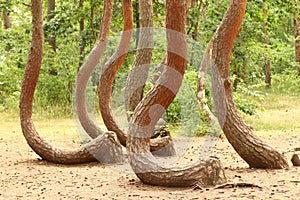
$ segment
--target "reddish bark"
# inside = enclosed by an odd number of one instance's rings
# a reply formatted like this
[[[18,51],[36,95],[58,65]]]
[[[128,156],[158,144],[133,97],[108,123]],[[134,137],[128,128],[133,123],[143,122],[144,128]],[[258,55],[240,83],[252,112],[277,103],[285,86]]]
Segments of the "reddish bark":
[[[101,112],[102,118],[108,130],[112,131],[116,133],[120,142],[124,146],[126,146],[127,134],[116,121],[113,116],[110,102],[111,98],[112,86],[117,72],[121,66],[125,58],[128,51],[132,34],[133,23],[132,4],[130,0],[124,0],[123,3],[124,27],[124,31],[121,37],[121,40],[117,49],[110,59],[103,67],[101,71],[99,82],[99,87],[98,91],[100,112]],[[168,135],[167,137],[154,139],[151,140],[151,151],[156,151],[169,144],[173,141]]]
[[[113,81],[119,68],[120,68],[127,54],[129,47],[132,34],[133,22],[133,17],[132,4],[131,0],[123,0],[123,6],[124,26],[123,31],[119,45],[116,51],[112,56],[108,62],[102,67],[99,82],[99,87],[98,91],[100,111],[104,122],[108,130],[114,131],[118,135],[118,139],[119,139],[122,145],[126,146],[126,135],[124,130],[122,130],[115,120],[112,113],[110,101],[111,97]]]
[[[213,62],[213,94],[217,117],[225,135],[238,154],[248,163],[251,168],[287,168],[288,164],[287,163],[281,154],[254,135],[253,130],[243,121],[238,112],[233,101],[232,90],[230,79],[230,59],[234,42],[239,32],[242,22],[246,7],[247,0],[231,0],[230,6],[222,22],[217,31],[213,40],[213,51],[212,56]],[[223,93],[222,88],[225,88],[225,95],[219,95]]]
[[[32,118],[32,114],[33,98],[37,83],[42,62],[43,46],[44,33],[43,32],[43,25],[42,0],[31,0],[32,18],[32,22],[33,26],[32,31],[32,39],[30,51],[21,90],[20,105],[20,118],[23,135],[31,148],[42,158],[50,162],[66,164],[75,164],[96,161],[107,162],[111,163],[115,162],[119,162],[123,160],[121,147],[117,140],[115,135],[111,132],[107,133],[87,144],[77,149],[66,149],[55,147],[39,136],[39,135],[35,128]]]
[[[145,183],[153,185],[158,185],[170,187],[185,187],[197,184],[204,185],[213,185],[219,183],[224,182],[225,178],[219,160],[215,158],[211,158],[205,161],[200,161],[189,166],[174,168],[159,164],[150,152],[150,138],[156,123],[173,100],[181,84],[186,65],[186,61],[187,45],[185,35],[186,1],[167,0],[167,19],[166,23],[167,31],[168,50],[167,55],[167,67],[155,86],[151,89],[143,100],[139,103],[132,116],[130,124],[127,145],[127,149],[131,166],[138,177]]]
[[[127,112],[129,112],[128,116],[130,117],[130,113],[132,113],[138,104],[141,100],[143,96],[144,88],[148,75],[149,68],[151,63],[153,42],[153,11],[152,0],[143,1],[145,0],[139,0],[138,4],[140,13],[139,14],[139,29],[137,30],[139,34],[137,46],[137,50],[134,61],[133,60],[132,68],[128,76],[125,89],[125,108]]]

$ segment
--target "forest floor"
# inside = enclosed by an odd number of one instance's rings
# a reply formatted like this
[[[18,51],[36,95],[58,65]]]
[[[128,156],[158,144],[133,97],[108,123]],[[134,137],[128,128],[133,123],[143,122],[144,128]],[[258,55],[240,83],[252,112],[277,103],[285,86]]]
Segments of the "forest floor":
[[[273,97],[267,97],[264,104],[266,106],[264,111],[259,111],[257,116],[251,117],[246,117],[247,122],[253,125],[256,134],[273,147],[283,152],[291,167],[285,170],[273,170],[249,169],[248,165],[237,155],[226,139],[220,139],[210,154],[220,158],[225,169],[225,173],[229,183],[250,183],[260,187],[239,187],[218,189],[214,188],[201,189],[185,188],[167,188],[143,185],[131,170],[128,164],[113,166],[104,165],[99,163],[93,163],[69,166],[53,164],[43,161],[30,149],[22,135],[18,118],[2,113],[0,117],[0,199],[102,199],[175,199],[200,199],[270,199],[275,200],[290,199],[297,200],[300,196],[300,167],[292,167],[290,160],[294,147],[300,147],[300,126],[299,122],[300,112],[299,102],[300,97],[277,98],[276,102],[272,103]],[[78,147],[80,143],[80,138],[76,130],[76,125],[73,119],[37,119],[36,126],[41,135],[57,146],[68,147]],[[195,161],[199,154],[199,149],[205,138],[196,138],[192,143],[185,143],[178,137],[176,145],[186,146],[189,150],[182,153],[181,158],[187,163]]]

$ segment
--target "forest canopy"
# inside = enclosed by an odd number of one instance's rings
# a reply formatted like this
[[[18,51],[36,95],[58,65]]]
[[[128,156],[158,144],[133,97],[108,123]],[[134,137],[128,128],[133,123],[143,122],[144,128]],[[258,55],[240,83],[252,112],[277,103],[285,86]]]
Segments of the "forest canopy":
[[[231,61],[231,76],[233,84],[235,101],[239,110],[252,116],[259,105],[258,103],[268,91],[264,88],[270,86],[269,90],[280,93],[286,93],[290,95],[300,95],[300,81],[297,72],[299,65],[296,61],[295,42],[299,41],[299,36],[295,37],[295,21],[299,20],[299,5],[294,1],[248,1],[246,12],[241,30],[235,44]],[[45,42],[43,60],[43,64],[37,89],[34,107],[36,111],[45,111],[51,115],[71,115],[75,78],[79,67],[90,51],[97,37],[103,10],[103,5],[101,1],[84,1],[56,0],[54,9],[49,5],[51,1],[43,1],[44,19]],[[15,111],[19,109],[15,106],[19,100],[22,79],[27,60],[28,51],[31,40],[31,17],[29,1],[18,1],[2,0],[0,6],[2,14],[0,32],[1,41],[0,46],[0,111]],[[222,18],[230,1],[190,0],[188,6],[186,33],[204,50],[210,41]],[[122,30],[122,2],[118,0],[114,4],[110,35],[114,36]],[[160,28],[165,26],[165,2],[161,0],[154,0],[154,26]],[[132,64],[134,57],[134,52],[128,55],[119,73],[115,84],[122,84],[122,77],[126,76]],[[188,65],[185,77],[192,87],[196,90],[198,66]],[[180,117],[178,113],[178,100],[175,100],[169,108],[167,114],[170,122],[175,122]],[[139,27],[138,2],[133,0],[135,29]],[[159,63],[164,53],[156,50],[153,53],[152,63]],[[97,76],[92,84],[91,89],[97,87]]]

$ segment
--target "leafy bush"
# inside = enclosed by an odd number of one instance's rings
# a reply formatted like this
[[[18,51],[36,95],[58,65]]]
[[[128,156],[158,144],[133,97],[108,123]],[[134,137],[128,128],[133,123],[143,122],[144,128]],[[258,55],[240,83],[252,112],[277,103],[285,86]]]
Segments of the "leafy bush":
[[[300,77],[296,75],[296,70],[294,71],[285,71],[284,73],[280,74],[276,74],[272,76],[272,86],[271,88],[273,92],[291,95],[299,95],[300,93]]]
[[[241,85],[238,85],[236,92],[233,93],[233,95],[236,106],[240,112],[241,111],[244,114],[251,115],[255,115],[256,113],[256,109],[258,109],[260,107],[259,102],[263,100],[265,98],[264,97],[263,93],[257,90],[254,90],[253,87],[249,86],[249,87]]]

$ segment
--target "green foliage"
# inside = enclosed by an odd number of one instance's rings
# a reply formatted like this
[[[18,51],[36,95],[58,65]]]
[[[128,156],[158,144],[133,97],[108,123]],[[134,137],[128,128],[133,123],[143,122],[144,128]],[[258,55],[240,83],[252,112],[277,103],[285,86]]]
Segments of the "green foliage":
[[[18,103],[20,93],[22,76],[23,76],[28,54],[28,48],[30,44],[30,37],[29,33],[30,27],[28,23],[23,23],[18,27],[14,27],[16,28],[1,31],[0,38],[1,41],[0,46],[0,101],[1,106],[0,111],[9,109],[14,110],[18,109]],[[23,16],[26,16],[25,12]]]
[[[263,100],[264,96],[259,91],[255,91],[251,90],[246,87],[243,87],[239,86],[236,92],[233,93],[234,101],[238,110],[247,115],[254,115],[256,114],[256,110],[261,107],[260,106],[259,102]]]
[[[292,95],[299,95],[299,79],[296,75],[296,64],[295,59],[292,15],[298,8],[289,1],[257,1],[250,0],[247,5],[247,9],[243,24],[234,48],[231,61],[231,75],[235,84],[234,99],[239,110],[248,115],[254,115],[260,104],[263,94],[255,91],[259,90],[267,92],[263,87],[265,57],[271,59],[272,86],[270,91]],[[80,46],[85,45],[84,58],[88,55],[98,35],[100,22],[102,17],[103,1],[84,1],[83,7],[78,7],[78,1],[57,0],[53,19],[46,23],[46,12],[44,16],[45,21],[44,25],[45,37],[56,36],[57,51],[53,52],[45,40],[43,63],[37,88],[34,105],[35,112],[48,112],[51,116],[64,115],[71,115],[73,86],[78,68]],[[21,1],[3,0],[0,4],[0,11],[7,10],[10,14],[13,28],[6,30],[0,27],[0,58],[0,111],[7,110],[17,111],[22,79],[27,60],[31,37],[31,18],[30,7],[23,5]],[[194,119],[190,122],[199,124],[196,134],[201,136],[210,129],[204,114],[199,111],[195,98],[195,94],[197,83],[197,69],[201,61],[200,54],[197,50],[191,48],[190,54],[192,58],[185,75],[185,82],[180,92],[168,109],[165,116],[168,122],[176,126],[181,123],[190,128],[190,125],[182,119]],[[197,33],[198,43],[204,50],[220,23],[230,1],[209,1],[197,1],[197,4],[188,11],[186,32],[194,39]],[[122,7],[122,0],[116,0],[114,4],[113,17],[111,25],[111,36],[116,36],[123,26]],[[154,0],[154,23],[157,28],[165,25],[165,0]],[[135,51],[130,52],[118,74],[115,83],[125,87],[126,75],[133,61]],[[164,36],[155,38],[156,48],[154,49],[152,63],[157,65],[165,53],[166,45]],[[98,83],[98,75],[96,72],[91,79],[91,99],[96,97],[95,91]],[[107,60],[114,50],[118,43],[118,39],[114,39],[110,44],[102,61]],[[212,108],[212,101],[210,91],[210,79],[208,75],[208,84],[206,92],[209,107]],[[269,40],[269,46],[264,43],[266,36],[262,29],[262,23],[268,21],[267,29]],[[85,20],[85,29],[79,32],[79,20]],[[266,16],[263,16],[262,3],[266,3]],[[146,92],[153,84],[147,83]],[[46,0],[43,5],[45,12],[47,4]],[[137,8],[135,8],[135,20],[137,17]],[[138,0],[133,0],[135,7]],[[118,94],[121,98],[123,90]],[[132,43],[132,48],[136,43]]]
[[[300,94],[300,78],[294,73],[295,72],[291,70],[289,71],[285,71],[281,74],[277,74],[273,75],[272,80],[273,80],[272,83],[273,84],[271,89],[273,93],[290,95],[293,96],[299,96]]]

